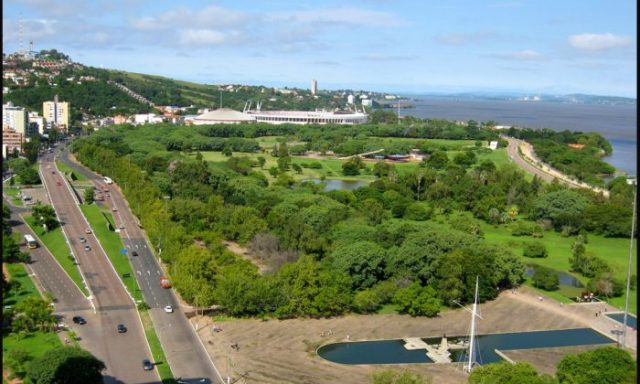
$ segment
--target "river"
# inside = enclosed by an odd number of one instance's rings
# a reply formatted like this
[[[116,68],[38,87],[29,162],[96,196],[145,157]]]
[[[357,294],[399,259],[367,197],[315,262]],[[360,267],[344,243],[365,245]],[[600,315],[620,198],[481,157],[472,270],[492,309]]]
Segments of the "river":
[[[414,108],[400,110],[400,115],[409,115],[421,118],[440,118],[454,120],[496,121],[500,125],[510,125],[533,128],[548,128],[560,131],[565,130],[600,133],[609,140],[613,148],[613,155],[604,159],[618,169],[632,175],[636,175],[637,141],[637,105],[604,105],[574,104],[551,102],[532,102],[501,100],[458,99],[445,97],[418,97],[412,96]]]

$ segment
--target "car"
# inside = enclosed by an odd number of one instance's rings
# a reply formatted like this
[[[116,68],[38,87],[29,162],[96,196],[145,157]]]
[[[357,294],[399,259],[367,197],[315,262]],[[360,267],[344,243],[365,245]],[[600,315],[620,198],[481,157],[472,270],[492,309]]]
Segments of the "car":
[[[86,243],[86,238],[81,236],[79,238],[80,243]]]
[[[164,307],[164,311],[167,313],[173,313],[173,309],[171,305],[168,305]]]
[[[89,245],[85,245],[84,250],[87,251],[91,251],[91,247]]]
[[[112,209],[113,212],[117,212],[119,210],[115,207],[113,208]]]
[[[118,333],[126,333],[127,331],[127,329],[124,324],[119,324],[118,323],[117,328]]]
[[[142,362],[143,368],[145,371],[149,371],[153,369],[153,365],[149,359],[144,359]]]
[[[62,186],[62,183],[59,181],[56,182],[57,186]]]
[[[55,175],[57,173],[55,171],[51,171],[51,174]]]
[[[120,225],[119,229],[124,230],[125,228],[124,224]]]
[[[85,234],[91,234],[92,233],[90,229],[88,228],[85,229]]]
[[[79,316],[74,316],[72,319],[73,323],[81,325],[86,324],[86,320],[83,317]]]
[[[132,251],[132,256],[138,256],[138,255],[137,251]]]

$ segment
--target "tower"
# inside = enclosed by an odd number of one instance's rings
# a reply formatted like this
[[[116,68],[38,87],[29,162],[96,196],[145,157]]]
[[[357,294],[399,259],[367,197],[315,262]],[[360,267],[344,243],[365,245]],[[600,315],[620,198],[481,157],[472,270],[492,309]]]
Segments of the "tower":
[[[314,79],[312,79],[311,82],[311,94],[313,95],[317,95],[317,81]]]

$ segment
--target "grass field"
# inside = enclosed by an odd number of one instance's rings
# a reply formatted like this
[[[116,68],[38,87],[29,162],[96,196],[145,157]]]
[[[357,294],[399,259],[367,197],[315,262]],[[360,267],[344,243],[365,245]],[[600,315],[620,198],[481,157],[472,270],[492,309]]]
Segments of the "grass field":
[[[10,290],[10,294],[3,301],[3,305],[7,306],[8,305],[14,306],[30,296],[34,295],[38,296],[40,295],[35,285],[29,276],[24,265],[20,263],[4,263],[9,273],[11,282],[17,282],[17,287]]]
[[[17,206],[23,206],[23,202],[19,196],[20,193],[20,189],[13,187],[9,187],[7,182],[3,186],[3,193],[10,197],[13,204]]]
[[[50,231],[45,233],[43,228],[36,226],[33,217],[29,216],[24,216],[26,222],[29,226],[36,234],[41,242],[45,245],[50,252],[56,259],[71,278],[74,283],[78,286],[86,297],[88,293],[85,287],[79,270],[71,256],[71,252],[62,233],[62,229],[58,227]]]
[[[2,340],[3,358],[3,371],[7,369],[4,360],[8,351],[19,349],[23,350],[29,354],[31,358],[36,358],[41,356],[46,352],[62,345],[58,336],[54,333],[37,332],[24,336],[16,334],[10,334],[5,330],[3,330]],[[10,264],[5,264],[10,277],[10,281],[19,283],[19,288],[8,291],[8,295],[4,299],[4,305],[15,305],[30,296],[40,296],[33,282],[29,276],[23,264],[12,263]]]
[[[159,340],[155,331],[149,314],[147,310],[139,311],[143,325],[146,337],[150,345],[152,356],[152,362],[155,364],[162,382],[166,384],[175,382],[173,379],[173,375]]]
[[[536,240],[544,244],[548,252],[549,256],[543,259],[536,259],[522,258],[524,262],[537,264],[574,275],[582,284],[586,285],[588,278],[569,272],[570,268],[569,258],[571,254],[571,247],[575,239],[574,237],[563,237],[559,233],[545,230],[543,239],[534,239],[530,237],[513,237],[505,226],[494,227],[483,222],[481,225],[487,242],[504,246],[518,256],[522,255],[524,244]],[[605,260],[612,268],[616,277],[622,281],[626,282],[629,245],[629,240],[622,238],[608,238],[589,234],[586,251]],[[636,296],[638,290],[631,290],[630,297],[630,309],[633,313],[637,313]],[[619,308],[624,305],[624,297],[610,299],[611,304]],[[633,261],[632,271],[636,271],[637,257]]]
[[[65,163],[59,160],[56,160],[56,165],[59,170],[60,171],[66,174],[73,172],[76,177],[77,181],[83,182],[84,181],[89,181],[84,175],[72,169]]]
[[[100,242],[116,271],[128,290],[137,302],[144,300],[135,278],[133,270],[127,255],[122,255],[120,251],[124,246],[118,234],[108,228],[107,222],[99,206],[94,204],[90,205],[84,204],[80,206],[83,213],[89,222],[96,236]],[[104,211],[110,221],[113,225],[113,220],[110,213]],[[126,273],[130,277],[122,277]]]

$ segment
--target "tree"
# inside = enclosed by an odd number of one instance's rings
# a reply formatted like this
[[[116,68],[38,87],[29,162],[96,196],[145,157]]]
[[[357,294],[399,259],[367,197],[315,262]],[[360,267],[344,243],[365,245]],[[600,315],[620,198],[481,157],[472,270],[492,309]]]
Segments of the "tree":
[[[294,171],[298,174],[302,174],[303,171],[301,166],[298,164],[292,164],[292,167]]]
[[[92,204],[94,201],[94,189],[89,187],[84,190],[84,199],[86,204]]]
[[[461,166],[466,169],[473,165],[477,160],[476,156],[474,152],[469,150],[465,150],[456,154],[453,160],[454,162],[455,163]]]
[[[55,328],[56,320],[54,316],[50,301],[42,299],[36,296],[29,296],[23,301],[19,303],[14,307],[13,316],[11,324],[12,331],[17,333],[23,331],[29,333],[37,331],[51,331]]]
[[[288,170],[291,163],[291,157],[287,156],[279,156],[277,161],[278,167],[278,169],[282,172]]]
[[[471,373],[468,380],[469,384],[552,384],[557,382],[550,375],[539,375],[535,368],[528,363],[524,362],[517,362],[515,365],[505,361],[481,366],[474,369]]]
[[[389,369],[371,374],[370,379],[370,384],[431,384],[431,379],[416,373],[412,373],[407,371],[400,372]]]
[[[24,144],[23,149],[25,156],[31,165],[37,162],[38,153],[40,148],[40,144],[39,135],[36,135],[28,142]]]
[[[361,158],[357,156],[355,156],[350,159],[344,163],[342,165],[343,175],[346,176],[355,176],[360,174],[360,170],[363,166],[363,164]]]
[[[543,289],[549,291],[553,291],[559,289],[559,278],[557,273],[551,269],[539,266],[534,266],[534,272],[532,278],[533,283],[535,287]]]
[[[232,155],[232,147],[229,145],[225,145],[222,151],[222,154],[227,157],[231,157]]]
[[[441,302],[436,296],[436,292],[431,286],[421,287],[418,282],[414,282],[412,285],[406,288],[399,289],[394,296],[394,302],[398,307],[399,313],[407,313],[413,316],[422,316],[433,317],[438,314],[441,306]]]
[[[577,192],[569,189],[563,189],[545,194],[538,198],[534,204],[532,217],[537,220],[542,220],[547,219],[552,220],[555,228],[558,229],[565,225],[572,226],[577,226],[583,211],[587,206],[587,200]]]
[[[346,274],[351,277],[353,289],[364,288],[368,288],[372,286],[377,282],[384,279],[386,251],[381,247],[375,243],[367,241],[363,241],[354,243],[335,249],[331,256],[333,269],[342,274]]]
[[[57,383],[74,384],[97,384],[102,383],[102,371],[107,368],[104,363],[96,358],[91,353],[76,347],[62,347],[47,351],[43,356],[34,360],[29,366],[27,373],[27,379],[33,384]]]
[[[379,224],[382,220],[385,214],[383,204],[377,200],[372,198],[370,198],[363,201],[362,206],[362,210],[367,218],[369,223],[373,225]]]
[[[437,169],[444,169],[449,164],[449,160],[445,151],[435,150],[426,162],[426,164],[432,168]]]
[[[28,352],[21,348],[16,347],[6,352],[5,359],[7,366],[11,369],[12,373],[19,377],[23,377],[26,373],[26,368],[28,364],[32,359],[31,355]]]
[[[51,206],[47,205],[38,204],[33,207],[32,211],[32,215],[37,226],[46,225],[48,231],[53,229],[58,226],[55,211]]]
[[[11,234],[12,230],[11,226],[9,224],[11,213],[10,209],[8,205],[3,203],[2,208],[3,209],[2,214],[2,228],[3,234],[7,234],[7,235]]]
[[[557,367],[556,376],[560,383],[575,384],[627,384],[636,383],[637,376],[636,369],[636,365],[629,353],[621,349],[613,347],[604,347],[591,351],[575,355],[571,354],[566,356],[558,363]]]
[[[261,169],[262,168],[263,168],[266,162],[266,161],[265,157],[261,156],[258,156],[257,159],[258,163]]]
[[[17,174],[17,175],[20,179],[23,185],[24,184],[40,184],[40,177],[38,171],[30,167],[20,170]]]
[[[545,258],[549,255],[544,244],[538,241],[536,241],[525,244],[523,251],[523,256],[533,258]]]

